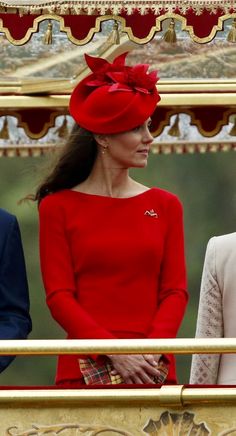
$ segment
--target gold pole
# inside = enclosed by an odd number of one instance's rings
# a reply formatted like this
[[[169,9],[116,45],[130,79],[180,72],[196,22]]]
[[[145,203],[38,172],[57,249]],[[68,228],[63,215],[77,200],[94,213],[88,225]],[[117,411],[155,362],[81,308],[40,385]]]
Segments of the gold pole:
[[[53,339],[43,340],[0,340],[0,354],[5,355],[47,355],[70,354],[106,354],[110,353],[117,354],[127,354],[131,353],[135,354],[158,353],[191,354],[198,353],[203,354],[226,353],[236,353],[236,338],[200,338],[196,339],[190,338],[185,339],[180,338],[176,339],[131,339],[101,340],[57,340]]]
[[[161,100],[158,104],[158,106],[188,106],[192,107],[201,105],[202,106],[224,106],[228,105],[232,106],[236,105],[236,92],[221,92],[183,93],[167,93],[160,90]],[[53,95],[46,96],[4,95],[0,95],[0,106],[1,110],[8,108],[39,108],[43,107],[48,108],[57,107],[68,108],[70,95],[58,95]]]
[[[12,407],[13,405],[20,404],[21,407],[26,404],[32,405],[40,404],[44,404],[48,406],[55,405],[60,405],[64,407],[72,404],[77,405],[81,404],[88,406],[94,404],[120,404],[124,405],[126,403],[134,405],[151,403],[157,407],[162,406],[172,407],[170,406],[180,407],[192,405],[219,405],[232,404],[236,402],[236,388],[232,387],[222,388],[218,387],[210,388],[191,388],[180,385],[175,385],[171,386],[164,386],[153,389],[105,389],[55,389],[27,389],[23,390],[19,389],[0,389],[0,403],[5,407],[10,403]]]

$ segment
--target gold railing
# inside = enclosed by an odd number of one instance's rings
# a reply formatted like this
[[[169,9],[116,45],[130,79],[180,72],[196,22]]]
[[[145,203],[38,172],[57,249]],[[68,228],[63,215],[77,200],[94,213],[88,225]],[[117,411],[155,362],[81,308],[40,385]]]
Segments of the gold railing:
[[[201,354],[236,353],[236,338],[199,338],[195,339],[191,338],[179,338],[175,339],[124,339],[76,340],[60,340],[56,339],[38,340],[0,340],[0,354],[5,355],[48,355],[71,354],[129,354],[159,353],[178,354],[192,354],[196,353]]]
[[[81,389],[75,390],[49,389],[33,390],[0,390],[0,403],[30,403],[47,402],[59,404],[65,402],[77,404],[89,402],[121,403],[130,402],[134,403],[153,402],[161,407],[169,405],[180,406],[204,404],[236,403],[236,387],[228,387],[206,388],[202,387],[196,388],[180,385],[175,386],[163,386],[157,389],[93,389],[85,390]],[[55,340],[51,339],[45,340],[0,340],[0,354],[5,355],[48,355],[71,354],[105,354],[109,353],[118,354],[162,353],[187,354],[199,353],[203,354],[226,353],[236,353],[236,338],[217,338],[185,339],[179,338],[177,339],[128,339],[106,340]]]

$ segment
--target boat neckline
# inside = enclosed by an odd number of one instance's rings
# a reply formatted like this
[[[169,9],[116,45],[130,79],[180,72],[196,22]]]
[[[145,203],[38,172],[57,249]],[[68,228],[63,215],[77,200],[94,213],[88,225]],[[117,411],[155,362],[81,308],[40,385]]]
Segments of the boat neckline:
[[[148,193],[154,189],[156,189],[152,187],[140,193],[133,196],[127,197],[112,197],[104,195],[87,193],[71,189],[65,189],[65,191],[67,191],[78,194],[82,196],[97,198],[107,199],[112,200],[125,200],[138,198]]]

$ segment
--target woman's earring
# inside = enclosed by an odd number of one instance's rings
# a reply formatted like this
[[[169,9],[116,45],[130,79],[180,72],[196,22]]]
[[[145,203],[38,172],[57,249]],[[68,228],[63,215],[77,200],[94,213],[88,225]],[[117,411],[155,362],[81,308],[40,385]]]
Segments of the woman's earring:
[[[104,155],[107,149],[108,148],[103,146],[102,149],[102,154]]]

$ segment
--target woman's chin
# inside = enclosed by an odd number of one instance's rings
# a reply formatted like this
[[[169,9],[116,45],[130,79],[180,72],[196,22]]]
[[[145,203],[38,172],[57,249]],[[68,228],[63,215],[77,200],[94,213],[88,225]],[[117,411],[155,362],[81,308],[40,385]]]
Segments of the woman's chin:
[[[146,159],[142,159],[144,160],[139,160],[141,161],[135,163],[137,164],[133,166],[139,168],[145,168],[147,166],[148,160]]]

